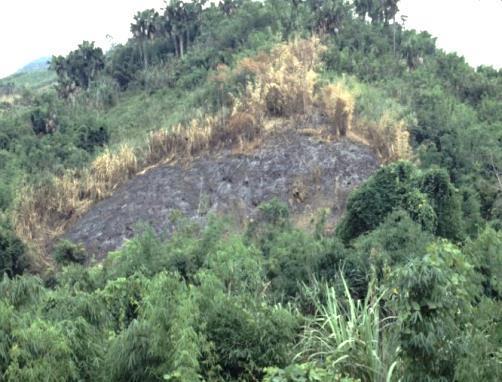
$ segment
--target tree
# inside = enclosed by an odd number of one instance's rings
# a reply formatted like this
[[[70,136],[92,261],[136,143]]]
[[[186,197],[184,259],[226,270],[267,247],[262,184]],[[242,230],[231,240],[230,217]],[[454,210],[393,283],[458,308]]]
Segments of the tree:
[[[341,28],[344,22],[350,15],[350,11],[348,3],[343,0],[309,0],[309,5],[313,14],[313,25],[316,30],[323,33],[336,34]]]
[[[188,3],[172,0],[169,4],[167,4],[162,18],[159,22],[160,28],[163,34],[170,37],[174,43],[176,56],[183,58],[185,52],[188,48],[190,43],[198,31],[203,7],[205,0],[198,0]]]
[[[355,10],[358,15],[364,20],[368,15],[371,19],[372,23],[382,23],[388,24],[391,19],[392,21],[399,10],[397,5],[400,0],[355,0]]]
[[[237,1],[235,0],[223,0],[219,2],[218,6],[221,11],[227,16],[229,16],[233,14],[237,9],[239,5]],[[300,1],[298,0],[292,0],[295,1]]]
[[[408,212],[413,220],[421,224],[424,229],[434,232],[436,225],[436,214],[429,201],[426,193],[417,188],[414,184],[414,180],[417,175],[416,167],[407,162],[397,162],[381,169],[349,197],[346,214],[337,228],[337,233],[343,240],[347,242],[362,234],[375,229],[393,211],[398,208],[402,208]]]
[[[148,67],[148,55],[146,49],[146,45],[147,41],[153,39],[156,31],[156,28],[158,24],[157,20],[160,15],[153,9],[148,9],[137,13],[134,17],[134,22],[130,28],[133,35],[139,42],[141,49],[141,54],[143,58],[144,69],[146,70]]]
[[[55,70],[58,77],[58,84],[57,89],[59,94],[64,98],[68,98],[77,88],[88,89],[91,82],[95,80],[104,66],[104,55],[102,49],[94,46],[94,42],[85,41],[79,45],[77,50],[70,52],[66,58],[61,56],[53,57],[51,63],[51,69]]]
[[[0,278],[5,274],[11,277],[22,273],[26,265],[24,256],[25,246],[9,227],[0,226]]]
[[[434,53],[435,49],[435,40],[437,39],[431,37],[427,32],[422,32],[419,34],[412,32],[407,31],[404,33],[403,40],[401,47],[402,55],[406,61],[407,65],[409,69],[416,69],[423,61],[423,57],[430,54]]]
[[[442,169],[427,171],[420,180],[420,188],[423,193],[426,194],[437,216],[437,224],[436,235],[452,240],[459,240],[463,238],[462,225],[462,211],[458,192],[451,183],[447,171]]]
[[[461,354],[463,324],[472,308],[472,271],[472,267],[458,248],[445,240],[430,245],[425,256],[411,260],[408,264],[395,269],[392,276],[391,289],[394,293],[392,298],[393,310],[399,312],[401,346],[405,365],[405,381],[441,381],[454,380],[455,368]]]

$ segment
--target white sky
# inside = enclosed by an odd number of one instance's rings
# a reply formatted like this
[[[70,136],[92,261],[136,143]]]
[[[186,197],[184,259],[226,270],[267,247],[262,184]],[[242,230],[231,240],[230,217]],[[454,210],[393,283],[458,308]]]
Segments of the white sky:
[[[97,45],[106,48],[110,46],[112,41],[105,36],[110,35],[115,43],[124,42],[130,37],[130,25],[136,12],[149,8],[161,8],[164,4],[164,0],[0,0],[0,78],[10,74],[31,61],[41,57],[67,53],[75,48],[84,40],[95,41]]]
[[[129,26],[136,11],[154,7],[158,9],[164,5],[164,0],[0,0],[0,78],[10,74],[31,61],[40,57],[56,54],[65,54],[74,49],[84,40],[95,41],[100,46],[106,49],[113,42],[125,42],[129,36]],[[402,13],[408,16],[407,27],[419,30],[426,30],[438,38],[438,46],[448,51],[455,51],[464,56],[474,66],[484,64],[502,68],[502,0],[401,0],[400,5]]]
[[[408,29],[426,30],[437,38],[437,45],[448,52],[456,52],[467,60],[474,67],[481,65],[491,65],[496,68],[502,68],[502,0],[403,0],[399,2],[400,13],[409,16],[405,24]]]

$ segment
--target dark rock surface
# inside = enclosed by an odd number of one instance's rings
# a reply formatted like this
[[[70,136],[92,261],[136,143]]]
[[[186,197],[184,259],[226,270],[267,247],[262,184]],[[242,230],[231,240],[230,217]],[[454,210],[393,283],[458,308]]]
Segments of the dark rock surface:
[[[344,140],[336,142],[324,142],[316,138],[294,133],[273,137],[251,154],[234,154],[228,150],[217,155],[208,155],[197,159],[185,166],[179,164],[158,166],[130,180],[110,197],[97,203],[67,231],[65,238],[83,244],[92,253],[100,257],[122,245],[126,239],[132,237],[140,222],[152,225],[157,232],[169,232],[171,212],[178,211],[189,218],[203,222],[210,212],[229,214],[243,223],[252,215],[258,205],[276,197],[288,203],[294,217],[306,221],[320,208],[330,208],[329,222],[333,224],[344,210],[348,193],[372,174],[378,168],[378,163],[369,148]]]

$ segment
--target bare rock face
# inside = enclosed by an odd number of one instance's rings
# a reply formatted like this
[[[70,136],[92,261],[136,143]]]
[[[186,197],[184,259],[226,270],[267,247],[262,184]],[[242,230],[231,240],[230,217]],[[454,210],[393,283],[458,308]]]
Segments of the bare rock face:
[[[117,249],[137,231],[139,222],[149,224],[159,233],[169,232],[172,228],[170,217],[175,210],[187,217],[203,223],[209,213],[229,215],[243,224],[251,217],[259,204],[277,198],[287,203],[297,222],[308,221],[321,207],[330,209],[328,224],[334,224],[344,210],[347,197],[350,191],[369,177],[378,168],[378,161],[367,147],[344,140],[336,142],[325,142],[313,137],[294,133],[273,137],[251,154],[234,154],[230,151],[222,152],[217,156],[209,154],[193,161],[189,166],[175,165],[159,166],[133,178],[110,197],[96,204],[66,232],[65,238],[82,244],[99,258],[105,255],[108,251]]]

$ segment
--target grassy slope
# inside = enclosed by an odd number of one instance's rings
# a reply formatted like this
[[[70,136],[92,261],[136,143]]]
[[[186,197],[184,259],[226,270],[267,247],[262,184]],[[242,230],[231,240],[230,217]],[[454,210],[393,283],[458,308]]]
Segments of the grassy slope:
[[[0,86],[5,85],[11,83],[17,88],[24,88],[32,90],[41,90],[45,89],[51,85],[56,82],[56,75],[53,71],[45,70],[36,70],[34,71],[17,73],[7,77],[0,79]]]
[[[116,105],[104,113],[104,117],[110,129],[111,135],[111,146],[128,142],[134,143],[138,141],[143,141],[146,133],[156,129],[168,127],[185,120],[194,115],[197,95],[196,92],[168,89],[148,94],[142,90],[128,92],[122,95]]]

